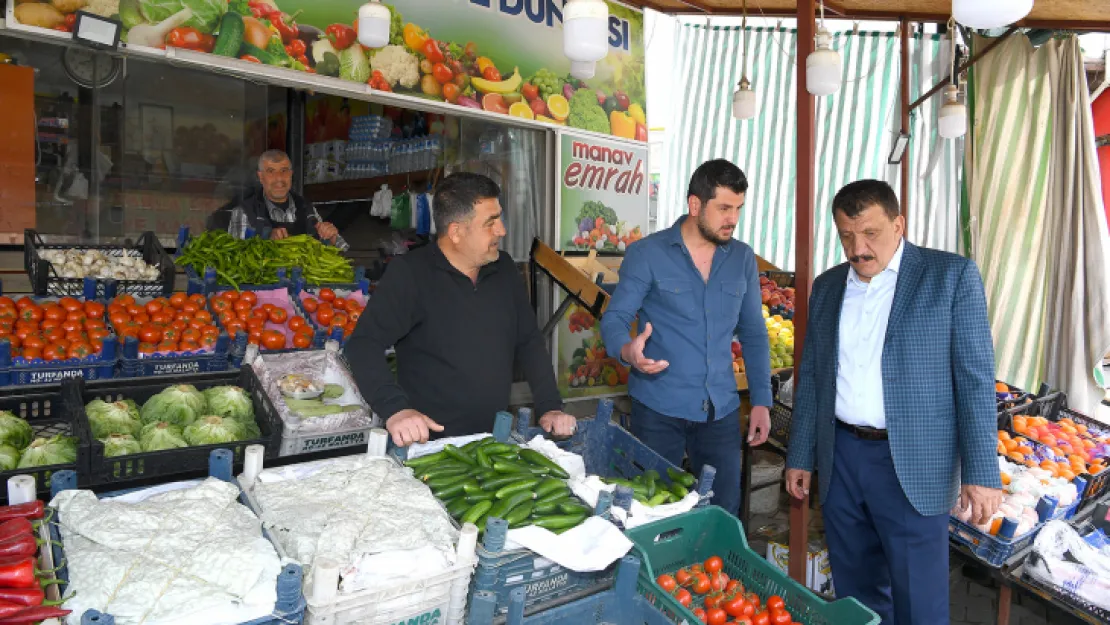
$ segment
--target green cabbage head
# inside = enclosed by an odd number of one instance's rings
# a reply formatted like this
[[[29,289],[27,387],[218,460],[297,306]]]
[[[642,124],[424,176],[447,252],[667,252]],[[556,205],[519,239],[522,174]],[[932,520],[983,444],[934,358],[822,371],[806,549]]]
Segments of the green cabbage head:
[[[77,461],[77,438],[58,434],[48,439],[40,437],[32,442],[29,447],[22,452],[18,468],[23,468],[55,465],[60,464],[71,464]]]
[[[237,420],[213,415],[209,415],[200,418],[185,428],[184,433],[185,440],[191,445],[206,445],[232,442],[243,439],[243,426]]]
[[[93,438],[102,439],[114,434],[124,434],[133,436],[137,434],[142,425],[137,404],[132,399],[109,403],[99,399],[95,399],[86,405],[86,412]]]
[[[139,440],[144,451],[156,451],[188,447],[188,443],[184,439],[182,427],[166,422],[156,422],[145,425],[142,429]]]
[[[218,386],[207,389],[203,393],[208,405],[208,413],[218,416],[231,418],[243,422],[252,421],[254,416],[253,404],[250,396],[241,388],[237,386]]]
[[[0,447],[0,471],[8,471],[16,469],[20,459],[20,450],[8,444],[2,444]]]
[[[31,442],[34,437],[33,430],[27,421],[8,411],[0,410],[0,444],[7,444],[19,449],[25,448]]]
[[[141,412],[141,419],[144,424],[162,421],[168,422],[183,427],[188,426],[201,416],[207,413],[207,403],[203,394],[190,384],[182,384],[169,387],[151,398],[143,405]]]
[[[131,434],[113,434],[102,440],[105,457],[113,457],[141,453],[143,449],[138,441]]]

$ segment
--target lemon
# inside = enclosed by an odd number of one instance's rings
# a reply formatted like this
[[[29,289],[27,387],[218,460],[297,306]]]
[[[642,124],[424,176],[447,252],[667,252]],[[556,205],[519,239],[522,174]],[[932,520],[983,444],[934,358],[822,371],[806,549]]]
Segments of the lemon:
[[[535,118],[534,113],[531,108],[526,102],[514,102],[509,108],[509,115],[531,120]]]
[[[556,120],[561,121],[566,120],[569,115],[569,103],[566,98],[559,94],[554,94],[548,97],[547,102],[548,109],[551,114]]]

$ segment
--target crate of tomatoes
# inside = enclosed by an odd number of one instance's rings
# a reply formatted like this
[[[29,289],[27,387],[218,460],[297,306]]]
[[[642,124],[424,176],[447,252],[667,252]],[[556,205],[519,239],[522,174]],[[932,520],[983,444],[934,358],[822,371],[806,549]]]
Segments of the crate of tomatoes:
[[[257,345],[261,351],[274,352],[295,351],[322,347],[324,340],[323,332],[319,331],[308,321],[301,306],[283,284],[243,291],[225,290],[212,293],[208,296],[208,303],[219,324],[234,340],[231,351],[232,366],[237,366],[248,344]]]
[[[849,625],[876,625],[881,621],[878,616],[853,598],[827,602],[796,582],[750,549],[740,520],[718,507],[709,506],[628,530],[624,533],[634,544],[633,554],[643,561],[637,580],[637,591],[674,623],[720,623],[733,622],[754,624]]]
[[[68,377],[83,377],[89,379],[111,378],[115,374],[118,350],[114,334],[108,326],[105,302],[74,297],[44,298],[0,296],[0,386],[54,383]]]
[[[294,297],[305,311],[307,318],[315,329],[329,336],[342,334],[340,340],[342,344],[352,333],[369,300],[369,285],[367,281],[365,288],[348,289],[339,287],[303,288],[299,289],[295,286],[291,289]]]
[[[222,371],[228,368],[230,337],[218,327],[203,295],[177,292],[167,297],[138,297],[128,294],[113,298],[108,305],[108,317],[122,343],[120,377],[140,377]]]

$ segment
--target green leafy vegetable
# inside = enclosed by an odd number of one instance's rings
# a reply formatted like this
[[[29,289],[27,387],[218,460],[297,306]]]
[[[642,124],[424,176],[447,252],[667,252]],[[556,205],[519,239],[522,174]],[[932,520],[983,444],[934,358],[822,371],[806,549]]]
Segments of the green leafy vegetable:
[[[211,34],[217,27],[222,17],[228,11],[228,4],[226,0],[140,0],[140,11],[147,21],[153,23],[161,22],[185,8],[189,8],[193,12],[190,18],[183,26],[195,28],[205,34]]]
[[[353,45],[339,52],[340,68],[340,78],[361,83],[366,83],[369,79],[371,75],[371,70],[369,60],[363,51],[361,45]]]
[[[0,471],[9,471],[17,468],[20,458],[20,450],[8,444],[4,444],[0,446]]]
[[[18,449],[22,449],[28,445],[34,437],[34,433],[27,421],[8,411],[0,411],[0,443],[10,445]]]
[[[159,421],[165,421],[185,428],[207,412],[207,403],[203,394],[191,385],[183,384],[169,387],[149,399],[143,406],[141,412],[142,423],[151,423]]]
[[[86,405],[86,414],[89,421],[91,432],[94,438],[102,439],[114,434],[124,434],[133,436],[137,434],[142,425],[137,405],[132,399],[109,403],[99,399],[95,399]]]
[[[29,447],[23,451],[17,468],[24,468],[74,463],[77,459],[77,439],[59,434],[50,438],[39,438],[33,441]]]
[[[390,35],[390,45],[403,45],[403,15],[395,7],[389,4],[385,4],[391,14]]]
[[[241,388],[237,386],[216,386],[208,389],[203,392],[204,397],[207,402],[208,412],[213,415],[231,418],[244,422],[253,421],[254,415],[253,404],[249,395]]]
[[[570,111],[568,119],[568,125],[575,128],[608,134],[610,130],[608,117],[603,109],[598,103],[596,93],[588,89],[578,89],[570,100]]]
[[[585,218],[591,221],[601,217],[607,225],[616,225],[620,220],[615,210],[598,201],[588,201],[583,203],[576,220],[581,223]]]
[[[105,457],[113,457],[141,453],[143,449],[139,442],[132,436],[128,434],[112,434],[101,441],[104,446],[104,453]]]
[[[145,452],[156,451],[188,447],[189,445],[184,438],[183,429],[176,425],[162,421],[148,424],[143,427],[138,440]]]
[[[202,417],[184,429],[185,440],[191,445],[202,445],[217,444],[237,441],[243,437],[244,429],[241,423],[233,419],[212,415]]]

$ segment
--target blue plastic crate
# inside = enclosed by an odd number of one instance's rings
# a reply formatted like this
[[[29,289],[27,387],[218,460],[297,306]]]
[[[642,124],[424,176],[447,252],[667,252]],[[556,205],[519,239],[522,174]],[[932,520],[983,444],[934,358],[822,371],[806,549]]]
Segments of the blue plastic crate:
[[[333,283],[308,286],[300,274],[301,268],[294,268],[289,288],[291,297],[299,304],[303,306],[300,299],[300,295],[302,291],[318,299],[318,294],[321,289],[326,288],[332,289],[338,296],[347,297],[349,293],[362,292],[368,303],[370,295],[371,281],[365,277],[365,267],[355,267],[355,283]],[[305,310],[305,315],[311,325],[319,332],[329,334],[329,329],[319,324],[316,320],[314,315],[309,315]],[[341,345],[345,343],[347,337],[340,332],[331,332],[330,338],[337,340]]]
[[[90,380],[109,379],[115,376],[119,360],[118,355],[118,342],[114,334],[104,338],[101,352],[82,359],[70,359],[58,361],[46,361],[38,358],[30,361],[17,360],[12,357],[10,341],[0,339],[0,387],[49,384],[56,383],[68,378],[81,377]],[[84,282],[85,297],[79,298],[83,301],[93,300],[100,301],[107,309],[107,302],[97,298],[98,281],[88,277]],[[37,303],[56,301],[61,297],[30,297]],[[110,331],[106,313],[103,320]],[[0,295],[4,291],[0,282]]]
[[[640,560],[633,556],[626,556],[619,562],[614,589],[606,591],[525,617],[525,590],[517,587],[512,593],[506,619],[507,625],[668,625],[672,622],[636,591],[637,576],[640,568]],[[493,593],[483,591],[474,594],[467,621],[468,625],[490,625],[494,622],[498,597]]]
[[[138,353],[139,341],[132,337],[126,338],[120,363],[119,377],[123,378],[189,374],[225,371],[229,369],[231,341],[226,332],[221,332],[213,351],[184,352],[167,355],[152,354],[141,358]]]
[[[299,565],[289,564],[284,567],[276,582],[277,600],[273,612],[270,616],[246,622],[240,625],[299,625],[303,623],[306,604],[302,589],[303,571]],[[234,484],[232,472],[233,455],[230,450],[221,449],[212,451],[209,460],[209,475]],[[61,564],[56,576],[63,581],[59,589],[64,597],[68,586],[68,570],[65,564],[65,553],[61,535],[57,523],[51,523],[50,529],[54,562]],[[59,471],[56,475],[51,488],[53,496],[64,490],[76,488],[76,474],[71,471]],[[109,614],[104,614],[94,610],[88,610],[81,617],[81,625],[115,625],[115,618]],[[100,495],[101,498],[124,494],[128,490]],[[241,492],[239,499],[245,503],[245,498]],[[58,517],[55,509],[53,519]]]
[[[228,354],[229,368],[237,368],[241,366],[248,344],[248,333],[239,331],[236,336],[232,337]],[[290,293],[287,284],[283,282],[282,284],[260,286],[242,287],[241,291],[261,292],[283,290],[289,297],[294,314],[307,318],[307,314],[301,305],[299,300]],[[260,353],[271,354],[296,352],[314,349],[322,349],[327,339],[326,335],[321,330],[317,329],[314,334],[312,346],[305,348],[288,348],[276,350],[260,350]],[[234,289],[226,287],[218,287],[213,291],[204,291],[205,296],[209,298],[214,294]],[[213,311],[217,326],[226,331],[222,323]],[[211,308],[210,298],[208,304]]]
[[[507,611],[513,590],[520,588],[525,594],[527,615],[607,590],[612,586],[617,563],[602,571],[578,572],[567,569],[526,549],[504,551],[505,531],[502,520],[490,519],[483,542],[479,547],[479,560],[472,587],[472,593],[487,592],[496,596],[496,613],[503,614]],[[669,483],[666,468],[677,468],[630,434],[612,422],[613,405],[611,400],[600,400],[594,419],[581,419],[574,435],[556,444],[561,448],[579,455],[583,458],[587,473],[608,477],[634,478],[648,470],[655,470]],[[521,443],[537,435],[545,435],[542,429],[531,425],[532,410],[522,409],[518,418],[516,432],[511,434],[511,414],[499,413],[495,421],[493,435],[496,440]],[[707,465],[696,488],[704,501],[708,500],[715,470]],[[607,504],[599,503],[599,509],[607,512]],[[394,451],[403,459],[403,449]]]

